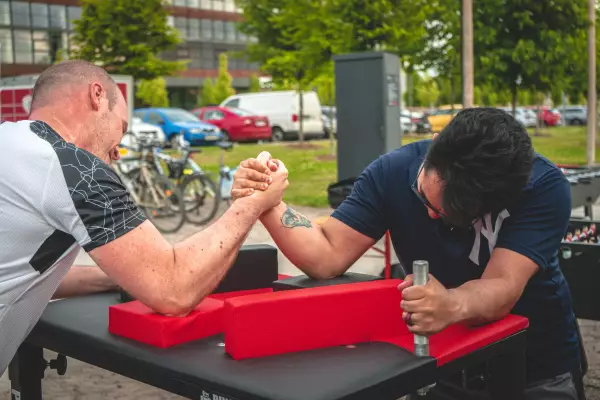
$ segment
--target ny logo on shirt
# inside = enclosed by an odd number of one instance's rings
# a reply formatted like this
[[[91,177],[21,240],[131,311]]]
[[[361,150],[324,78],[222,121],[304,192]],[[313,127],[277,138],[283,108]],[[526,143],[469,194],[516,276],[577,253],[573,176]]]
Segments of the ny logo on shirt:
[[[492,224],[492,217],[491,213],[486,214],[482,219],[478,220],[474,226],[475,232],[475,237],[473,246],[469,257],[471,261],[477,265],[480,265],[481,251],[481,236],[485,237],[488,243],[489,257],[496,244],[497,240],[503,221],[510,216],[509,212],[506,209],[501,212],[497,216],[494,224]]]

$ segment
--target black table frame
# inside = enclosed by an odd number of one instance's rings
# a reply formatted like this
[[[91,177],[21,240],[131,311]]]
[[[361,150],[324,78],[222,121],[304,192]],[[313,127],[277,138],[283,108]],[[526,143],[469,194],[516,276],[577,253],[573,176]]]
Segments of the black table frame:
[[[281,399],[286,397],[266,397],[215,384],[200,376],[194,376],[189,379],[165,379],[172,372],[158,363],[151,365],[116,351],[101,351],[93,348],[99,343],[86,343],[72,334],[58,332],[58,328],[49,324],[42,318],[19,349],[9,368],[9,376],[11,383],[13,400],[42,400],[42,381],[48,364],[43,357],[44,348],[112,372],[188,398],[204,399],[203,394],[222,396],[216,398],[242,400],[248,399],[265,400]],[[491,372],[487,383],[493,399],[521,399],[525,385],[525,330],[499,341],[437,368],[435,359],[431,357],[420,359],[416,369],[367,386],[361,390],[330,400],[365,400],[374,398],[395,400],[441,379],[471,366],[486,362]],[[314,351],[315,363],[319,363],[323,349]],[[214,341],[215,345],[222,340],[222,336],[218,335],[204,340]],[[132,347],[141,345],[132,341]],[[115,304],[118,300],[118,295],[114,295]]]

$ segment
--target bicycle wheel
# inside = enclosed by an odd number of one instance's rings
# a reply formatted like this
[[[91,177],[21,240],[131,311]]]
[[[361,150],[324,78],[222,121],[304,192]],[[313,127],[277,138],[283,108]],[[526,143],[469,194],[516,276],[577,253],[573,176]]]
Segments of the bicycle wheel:
[[[181,192],[173,182],[164,176],[153,174],[151,178],[151,182],[145,182],[141,185],[137,192],[141,202],[140,207],[161,233],[173,233],[179,230],[185,222],[185,213],[184,209],[181,205],[182,197]]]
[[[220,201],[220,197],[214,181],[208,176],[200,174],[193,174],[185,177],[181,185],[181,190],[185,212],[185,217],[188,222],[199,225],[205,224],[214,218],[218,211]]]

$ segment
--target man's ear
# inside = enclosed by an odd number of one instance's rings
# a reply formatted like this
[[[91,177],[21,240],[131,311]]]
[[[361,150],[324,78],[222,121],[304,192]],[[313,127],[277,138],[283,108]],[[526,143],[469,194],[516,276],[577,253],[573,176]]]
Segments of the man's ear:
[[[100,109],[103,95],[104,94],[104,90],[102,86],[98,83],[94,82],[90,84],[89,96],[90,94],[90,103],[92,107],[93,110],[97,111]]]

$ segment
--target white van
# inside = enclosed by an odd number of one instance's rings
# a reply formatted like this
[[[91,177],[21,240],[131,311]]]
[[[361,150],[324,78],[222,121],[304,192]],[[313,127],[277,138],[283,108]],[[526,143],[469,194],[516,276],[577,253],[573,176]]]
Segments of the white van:
[[[273,140],[298,139],[299,123],[299,97],[297,91],[272,91],[268,92],[235,94],[222,101],[221,106],[226,107],[243,109],[259,115],[268,117],[272,128],[272,134]],[[325,138],[325,131],[321,116],[322,112],[319,99],[315,91],[303,92],[303,129],[305,138]]]

